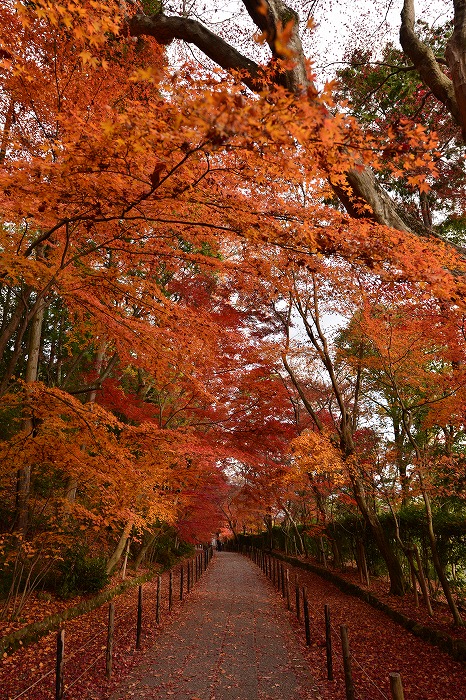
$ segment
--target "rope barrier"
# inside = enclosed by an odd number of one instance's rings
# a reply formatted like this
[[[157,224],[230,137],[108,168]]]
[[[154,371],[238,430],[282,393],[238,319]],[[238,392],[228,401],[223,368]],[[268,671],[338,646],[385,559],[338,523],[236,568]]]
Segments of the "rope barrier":
[[[352,661],[356,664],[367,679],[376,689],[382,697],[386,700],[390,700],[386,694],[382,690],[369,675],[359,661],[355,657],[353,653],[351,653],[351,657]],[[319,617],[320,613],[314,606],[310,604],[308,598],[308,605],[310,609],[314,612],[317,617]],[[331,622],[330,626],[333,633],[339,638],[339,632]],[[325,635],[320,631],[319,637],[325,639]],[[356,696],[360,698],[360,696],[356,691]],[[340,655],[340,651],[338,648],[338,652]]]
[[[65,686],[64,695],[82,678],[96,665],[101,658],[104,658],[106,652],[101,652],[90,665],[83,670],[78,677]],[[38,685],[44,680],[55,673],[55,669],[51,669],[33,683],[9,700],[18,700]],[[154,604],[157,599],[157,585],[155,579],[146,583],[146,589],[145,602]],[[74,657],[89,645],[106,632],[106,626],[96,634],[87,640],[77,649],[72,652],[66,659],[67,662]],[[134,610],[119,619],[119,631],[134,615]],[[116,640],[120,641],[124,640],[132,634],[134,634],[134,630],[131,626],[124,634],[115,634]],[[197,578],[199,580],[204,572],[204,568],[201,568]],[[161,602],[161,609],[167,608],[168,604],[163,606],[163,599]],[[195,576],[192,584],[193,586],[196,580]],[[127,591],[121,595],[131,592]]]
[[[104,653],[102,651],[102,653],[98,655],[94,661],[75,679],[70,683],[65,686],[64,695],[68,692],[68,690],[72,688],[89,670],[95,666],[100,659],[104,657]]]
[[[73,657],[84,649],[91,643],[101,636],[106,632],[106,628],[104,628],[93,637],[87,640],[80,648],[75,650],[70,654],[67,657],[67,661],[68,661],[73,658]]]
[[[41,677],[36,681],[18,694],[9,700],[16,700],[24,695],[39,684],[40,682],[52,674],[55,673],[55,669],[52,669]]]
[[[373,680],[367,673],[364,668],[358,661],[354,656],[355,655],[351,654],[351,658],[356,664],[369,681],[378,691],[385,700],[389,700],[388,696],[385,695],[385,694]]]

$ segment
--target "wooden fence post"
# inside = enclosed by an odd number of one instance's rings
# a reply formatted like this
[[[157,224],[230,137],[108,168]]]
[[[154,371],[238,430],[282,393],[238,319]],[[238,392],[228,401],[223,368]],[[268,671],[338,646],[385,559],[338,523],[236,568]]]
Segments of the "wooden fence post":
[[[183,600],[183,596],[184,580],[184,570],[183,565],[181,565],[180,572],[180,600]]]
[[[295,574],[295,594],[296,614],[297,620],[300,621],[300,594],[299,583],[299,579],[297,574]]]
[[[290,595],[290,587],[289,574],[289,570],[287,567],[286,571],[285,584],[286,593],[287,609],[289,611],[291,610]]]
[[[64,691],[64,651],[65,631],[64,629],[60,629],[57,634],[56,657],[56,680],[55,687],[56,691],[55,694],[56,700],[62,700]]]
[[[304,621],[305,627],[306,645],[309,646],[311,645],[310,627],[309,612],[307,594],[306,588],[303,586],[303,603]]]
[[[161,588],[162,580],[161,576],[158,576],[157,581],[156,602],[156,624],[160,624],[160,617],[161,597]]]
[[[106,660],[106,678],[110,680],[112,672],[113,650],[114,624],[115,614],[115,603],[111,602],[109,606],[108,626],[107,637]]]
[[[143,589],[142,585],[139,585],[138,596],[137,619],[136,642],[136,649],[140,649],[141,640],[142,620],[142,615],[143,593]]]
[[[354,700],[354,687],[352,678],[351,659],[348,636],[348,633],[346,625],[340,625],[340,630],[342,646],[344,669],[346,696],[346,700]]]
[[[173,597],[173,573],[174,572],[170,571],[169,576],[169,585],[168,606],[168,610],[170,613],[172,609]]]
[[[187,566],[187,593],[189,593],[191,589],[191,563],[192,562],[188,561]]]
[[[391,695],[393,700],[404,700],[404,693],[400,674],[394,672],[389,674]]]
[[[332,648],[331,628],[330,611],[330,606],[326,603],[324,607],[325,620],[326,642],[326,652],[327,672],[327,676],[328,680],[333,680],[333,671]]]

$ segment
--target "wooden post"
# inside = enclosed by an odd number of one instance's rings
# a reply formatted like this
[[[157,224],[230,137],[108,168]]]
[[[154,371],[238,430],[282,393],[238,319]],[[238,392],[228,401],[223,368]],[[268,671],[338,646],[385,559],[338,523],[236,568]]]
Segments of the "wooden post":
[[[108,627],[107,638],[106,661],[106,678],[110,680],[112,672],[113,648],[114,627],[115,611],[115,603],[111,602],[109,606]]]
[[[344,670],[346,694],[346,700],[354,700],[355,696],[354,691],[354,687],[352,678],[351,659],[347,629],[346,625],[340,625],[340,632],[341,636]]]
[[[286,571],[285,584],[286,596],[287,606],[287,610],[289,611],[291,610],[290,595],[290,587],[289,574],[289,570],[287,567]]]
[[[188,561],[187,566],[187,593],[189,593],[191,589],[191,563],[192,562]]]
[[[298,576],[299,575],[295,574],[295,594],[296,612],[296,616],[298,621],[300,621],[300,596],[299,581]]]
[[[57,634],[56,657],[56,692],[55,694],[56,700],[62,700],[64,692],[64,651],[65,631],[64,629],[60,629]]]
[[[280,565],[281,581],[281,586],[282,596],[284,599],[286,594],[285,587],[285,575],[284,566],[282,562]]]
[[[169,585],[168,606],[168,610],[170,613],[172,609],[173,597],[173,573],[174,572],[170,571],[169,576]]]
[[[393,700],[404,700],[404,693],[400,674],[394,672],[389,674],[391,695]]]
[[[330,611],[330,606],[326,603],[324,607],[325,620],[326,642],[326,650],[327,672],[327,676],[328,680],[333,680],[333,671],[332,648],[331,628]]]
[[[307,592],[305,587],[303,587],[303,600],[304,622],[305,626],[306,646],[310,646],[311,644],[310,625],[309,614],[308,601],[307,596]]]
[[[142,619],[142,613],[143,593],[143,589],[142,585],[139,585],[138,596],[137,620],[136,641],[136,649],[140,649],[141,641]]]
[[[184,571],[183,564],[180,569],[180,600],[183,600],[183,596],[184,580]]]
[[[156,602],[156,624],[160,624],[160,617],[161,597],[161,586],[162,580],[161,576],[158,576],[157,581]]]

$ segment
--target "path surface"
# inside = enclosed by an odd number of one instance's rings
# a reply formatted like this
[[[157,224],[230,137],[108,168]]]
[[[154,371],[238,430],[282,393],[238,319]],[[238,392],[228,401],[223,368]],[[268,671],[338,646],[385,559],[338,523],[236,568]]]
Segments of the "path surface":
[[[217,554],[185,604],[178,618],[162,632],[155,646],[145,652],[142,663],[132,671],[132,675],[112,696],[112,700],[267,700],[316,700],[318,695],[297,641],[292,632],[286,611],[258,568],[246,558],[234,553],[221,552]]]

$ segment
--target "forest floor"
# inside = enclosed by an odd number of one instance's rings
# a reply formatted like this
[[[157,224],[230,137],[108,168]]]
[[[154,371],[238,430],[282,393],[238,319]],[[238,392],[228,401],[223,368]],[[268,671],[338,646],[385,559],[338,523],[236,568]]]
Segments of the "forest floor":
[[[420,590],[418,596],[418,606],[416,607],[414,593],[407,592],[403,597],[391,595],[389,591],[389,582],[388,577],[371,577],[369,587],[363,582],[356,568],[347,567],[343,570],[329,567],[326,571],[331,571],[334,575],[347,581],[372,594],[379,600],[394,610],[419,623],[438,631],[443,632],[456,639],[466,640],[466,611],[461,610],[465,626],[459,627],[454,625],[452,616],[447,604],[443,599],[440,592],[437,599],[431,598],[431,604],[433,611],[433,617],[430,616],[425,605]],[[311,560],[313,565],[323,569],[325,568],[315,560]],[[293,557],[304,562],[311,561],[304,557]],[[296,574],[304,570],[296,569]],[[466,690],[463,696],[466,700]]]
[[[446,653],[413,635],[391,619],[384,613],[370,606],[362,600],[344,592],[318,575],[287,564],[291,583],[298,576],[299,586],[307,588],[311,623],[311,645],[308,649],[309,660],[317,683],[324,699],[344,700],[343,669],[339,626],[347,625],[351,651],[355,696],[363,700],[375,700],[379,698],[390,698],[389,674],[394,671],[401,674],[406,700],[466,700],[466,665],[454,660]],[[429,617],[421,602],[419,608],[415,608],[414,597],[399,598],[388,594],[388,584],[386,579],[372,580],[369,590],[361,584],[357,572],[346,572],[334,571],[335,574],[367,590],[392,608],[421,623],[459,638],[465,638],[465,630],[453,627],[446,605],[433,603],[434,618]],[[330,606],[334,655],[334,674],[337,681],[327,682],[324,610],[325,604]],[[293,623],[296,633],[304,636],[302,623],[298,623],[292,610]]]
[[[306,647],[302,621],[297,621],[292,594],[292,610],[286,611],[285,602],[258,568],[252,565],[258,581],[269,589],[272,609],[281,609],[288,624],[281,623],[279,633],[289,643],[297,644],[313,676],[317,690],[306,696],[330,700],[345,700],[339,629],[340,623],[348,626],[353,664],[355,697],[363,700],[390,699],[389,672],[401,672],[406,700],[466,700],[466,667],[435,647],[415,637],[381,612],[372,608],[365,602],[345,593],[317,575],[289,566],[291,583],[297,573],[300,586],[307,586],[311,621],[311,645]],[[176,621],[189,614],[189,604],[204,605],[209,612],[209,602],[203,593],[206,578],[205,574],[182,604],[179,600],[179,566],[174,571],[174,603],[172,611],[168,613],[168,572],[163,575],[161,623],[155,624],[156,581],[144,583],[144,604],[142,650],[135,651],[137,587],[116,598],[116,623],[113,673],[110,682],[105,679],[105,653],[108,605],[65,623],[65,680],[66,700],[106,700],[116,693],[141,664],[162,635],[169,633]],[[11,700],[21,697],[31,700],[43,700],[55,697],[54,686],[56,633],[51,633],[30,646],[20,649],[3,659],[0,669],[1,698]],[[389,605],[429,626],[462,636],[443,615],[444,607],[436,604],[434,621],[428,617],[422,607],[415,609],[413,601],[388,596],[386,581],[372,581],[370,591]],[[325,659],[325,633],[323,609],[326,603],[331,607],[335,681],[328,681]],[[54,601],[39,601],[24,612],[24,619],[28,621],[56,612]],[[361,585],[351,572],[346,574],[356,585]],[[303,696],[290,694],[288,700],[295,700]],[[121,697],[132,697],[130,689]],[[222,555],[214,557],[214,565],[221,559]],[[26,688],[37,682],[35,686],[25,693]],[[216,695],[221,700],[231,696]],[[174,654],[178,645],[173,639]],[[192,695],[190,699],[205,696]]]

